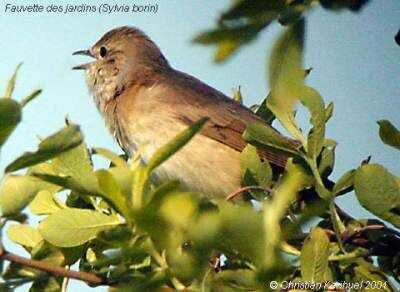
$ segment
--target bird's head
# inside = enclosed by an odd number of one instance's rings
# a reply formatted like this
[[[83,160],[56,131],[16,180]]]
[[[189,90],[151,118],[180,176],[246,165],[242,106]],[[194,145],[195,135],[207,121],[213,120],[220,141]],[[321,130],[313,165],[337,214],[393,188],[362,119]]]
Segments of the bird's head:
[[[108,32],[95,43],[90,49],[77,51],[72,54],[77,55],[86,55],[96,59],[91,62],[75,66],[73,69],[81,69],[86,71],[86,77],[88,85],[94,96],[98,106],[102,106],[99,103],[105,102],[118,96],[125,89],[130,86],[135,84],[140,85],[144,84],[151,79],[151,75],[156,72],[165,70],[169,68],[168,62],[162,54],[156,44],[137,28],[124,26],[114,29]]]

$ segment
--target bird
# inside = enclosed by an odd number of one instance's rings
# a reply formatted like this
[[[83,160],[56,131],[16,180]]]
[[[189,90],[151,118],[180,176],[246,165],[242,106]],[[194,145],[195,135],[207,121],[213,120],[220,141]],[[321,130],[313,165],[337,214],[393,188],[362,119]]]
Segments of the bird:
[[[72,55],[85,55],[95,59],[91,62],[74,66],[73,69],[84,70],[89,91],[107,127],[125,153],[131,156],[140,148],[143,161],[147,162],[156,150],[200,118],[209,117],[208,121],[199,133],[192,138],[187,144],[155,170],[155,183],[170,180],[180,180],[182,189],[202,193],[209,198],[218,198],[225,197],[241,187],[242,176],[240,166],[240,153],[247,145],[241,136],[249,123],[259,123],[269,126],[258,116],[248,108],[198,79],[173,67],[155,43],[140,29],[130,26],[123,26],[108,31],[89,49],[76,51]],[[285,166],[287,158],[278,154],[260,151],[261,158],[269,161],[273,168],[282,170]]]

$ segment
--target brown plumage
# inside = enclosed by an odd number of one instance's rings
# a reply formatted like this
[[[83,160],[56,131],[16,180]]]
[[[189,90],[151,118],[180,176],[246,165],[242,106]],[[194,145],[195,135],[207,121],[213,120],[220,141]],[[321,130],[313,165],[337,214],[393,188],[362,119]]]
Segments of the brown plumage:
[[[191,76],[172,68],[157,46],[140,30],[130,27],[121,27],[106,33],[90,50],[80,51],[74,53],[89,55],[97,59],[93,62],[73,67],[77,69],[85,69],[87,82],[99,110],[105,119],[107,126],[120,145],[128,154],[132,154],[140,145],[147,144],[143,157],[145,161],[151,156],[154,151],[186,127],[204,116],[210,117],[209,121],[199,134],[194,137],[185,147],[156,170],[159,179],[179,179],[187,189],[202,192],[211,196],[225,195],[240,187],[240,170],[239,155],[246,144],[242,138],[242,134],[248,123],[255,122],[264,123],[262,119],[255,115],[252,111],[229,98],[219,91]],[[285,166],[286,158],[273,153],[261,152],[272,164],[281,168]]]

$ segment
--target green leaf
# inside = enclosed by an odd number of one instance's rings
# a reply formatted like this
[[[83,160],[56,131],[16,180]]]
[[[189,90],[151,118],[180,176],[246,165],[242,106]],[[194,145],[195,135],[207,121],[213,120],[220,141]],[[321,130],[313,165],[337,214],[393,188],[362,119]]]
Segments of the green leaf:
[[[241,88],[240,86],[236,89],[235,87],[233,90],[234,95],[233,96],[233,100],[234,100],[239,103],[242,104],[243,104],[243,96],[241,92]]]
[[[274,15],[278,15],[284,9],[285,5],[285,1],[279,0],[266,1],[262,0],[254,0],[252,1],[238,1],[226,12],[222,14],[221,19],[224,20],[231,20],[240,18],[245,17],[255,17],[264,14],[269,13],[273,13]]]
[[[344,192],[346,193],[352,190],[354,182],[355,169],[352,169],[343,174],[335,184],[332,191],[333,196],[336,196],[343,193]]]
[[[55,170],[60,176],[68,177],[68,179],[73,180],[75,184],[79,186],[78,188],[85,190],[86,193],[90,193],[95,194],[99,192],[97,180],[96,176],[93,171],[93,167],[90,158],[86,145],[83,143],[78,146],[72,149],[59,154],[53,159],[52,163]]]
[[[51,277],[44,277],[36,280],[33,283],[29,290],[29,292],[57,292],[62,291],[61,288],[61,284],[62,280],[61,278]]]
[[[329,103],[325,110],[325,123],[327,123],[329,121],[333,114],[334,109],[334,105],[331,101],[331,103]]]
[[[400,46],[400,29],[395,36],[395,38],[394,38],[396,43],[398,43],[396,44]]]
[[[193,41],[202,44],[212,44],[219,43],[225,41],[230,41],[241,42],[243,43],[250,40],[254,38],[259,31],[263,28],[265,24],[253,23],[255,24],[246,25],[235,27],[220,27],[216,29],[204,32],[197,36]]]
[[[93,148],[93,150],[94,154],[98,154],[106,158],[112,162],[115,166],[126,167],[128,166],[127,162],[122,158],[116,154],[104,148]]]
[[[46,190],[41,190],[43,191],[39,191],[35,197],[28,206],[32,213],[38,215],[47,215],[52,214],[66,207],[63,203],[59,201],[53,192]]]
[[[240,161],[242,176],[244,179],[246,176],[246,171],[250,176],[254,183],[252,181],[251,185],[255,185],[266,186],[271,182],[272,178],[272,170],[267,160],[262,162],[258,154],[256,147],[251,145],[247,145],[243,150],[240,156]]]
[[[38,230],[28,225],[22,224],[14,224],[9,226],[9,228],[7,232],[8,238],[14,242],[28,248],[32,248],[36,246],[39,242],[43,240],[43,239]]]
[[[266,253],[267,257],[265,259],[266,265],[270,268],[276,264],[277,258],[277,252],[278,248],[281,244],[281,220],[285,217],[290,206],[296,199],[298,192],[305,188],[310,187],[314,180],[307,172],[301,164],[295,164],[292,159],[289,159],[282,177],[281,177],[276,186],[274,186],[274,192],[271,200],[266,200],[263,205],[264,223],[264,228],[266,236]]]
[[[245,141],[259,148],[269,151],[288,156],[294,157],[300,157],[300,153],[296,146],[290,142],[275,130],[268,126],[256,123],[250,123],[247,127],[243,134],[243,137]]]
[[[225,61],[229,57],[238,49],[245,44],[253,40],[262,29],[269,25],[272,20],[277,16],[276,13],[265,13],[260,17],[249,22],[236,25],[221,25],[217,28],[213,30],[204,32],[194,39],[195,42],[203,44],[217,44],[217,51],[214,60],[217,62]]]
[[[81,195],[86,195],[101,196],[101,194],[99,190],[88,189],[74,179],[70,177],[60,176],[47,174],[39,173],[34,172],[32,175],[36,177],[41,179],[42,181],[50,183],[64,188],[67,189],[75,191]]]
[[[269,83],[272,97],[268,99],[267,107],[273,112],[276,117],[292,136],[301,141],[304,146],[306,144],[300,130],[296,124],[293,113],[294,106],[302,94],[304,83],[304,71],[302,65],[302,58],[304,31],[304,21],[299,21],[298,23],[289,27],[278,39],[273,48],[270,59],[269,76]]]
[[[334,11],[339,10],[347,8],[353,12],[359,12],[364,6],[366,4],[370,1],[368,0],[362,0],[358,1],[348,0],[321,0],[319,1],[321,5],[321,6],[327,9],[336,10]]]
[[[264,100],[258,108],[255,113],[263,119],[268,125],[272,125],[272,123],[275,119],[275,115],[269,110],[267,106],[268,100],[270,98],[270,94],[268,94],[267,98],[264,99]]]
[[[356,195],[362,206],[377,216],[391,223],[397,227],[400,227],[400,186],[399,179],[386,170],[385,168],[377,164],[366,164],[358,168],[355,174],[354,181],[354,187]]]
[[[24,107],[25,106],[39,95],[42,93],[42,90],[40,89],[38,90],[33,91],[30,95],[27,96],[23,99],[22,99],[20,103],[21,107]]]
[[[34,176],[34,173],[47,174],[52,175],[56,175],[56,173],[53,166],[50,162],[43,162],[30,167],[28,169],[26,173],[27,175]],[[47,190],[54,193],[59,191],[62,189],[58,186],[50,183],[44,183],[43,181],[43,189]]]
[[[15,214],[21,211],[34,197],[41,188],[42,186],[41,182],[37,179],[29,176],[14,176],[10,175],[5,177],[2,183],[0,193],[0,205],[2,216],[7,216]]]
[[[114,176],[109,171],[105,170],[97,170],[96,174],[100,188],[104,198],[113,205],[115,209],[121,213],[128,221],[130,217],[131,208],[132,208],[127,196],[123,194]]]
[[[212,280],[212,286],[215,290],[210,291],[219,291],[221,288],[221,284],[224,287],[231,287],[232,290],[222,290],[225,291],[258,291],[257,286],[257,275],[254,271],[247,269],[238,269],[234,270],[224,270],[215,274]]]
[[[6,271],[3,272],[2,277],[4,280],[19,279],[23,278],[30,279],[35,279],[39,276],[41,272],[35,269],[19,264],[13,262],[12,261],[8,267],[7,267]]]
[[[335,159],[335,147],[333,147],[325,146],[322,150],[320,154],[319,159],[318,170],[321,175],[321,177],[325,178],[329,176],[332,172],[334,167]]]
[[[170,192],[163,200],[160,207],[159,211],[166,221],[172,225],[178,227],[187,227],[191,223],[191,219],[195,217],[197,212],[197,202],[195,197],[192,193],[182,192]],[[180,210],[179,213],[175,211]]]
[[[262,215],[251,207],[243,205],[244,206],[235,206],[229,203],[224,202],[219,205],[220,215],[220,223],[219,240],[225,248],[229,247],[228,250],[233,249],[258,264],[263,263],[265,252],[265,238],[270,235],[266,235],[263,231],[263,226]]]
[[[240,41],[234,40],[224,40],[219,42],[217,48],[216,52],[214,56],[214,62],[219,63],[224,61],[234,53],[241,45]]]
[[[69,209],[64,209],[52,214],[42,221],[39,226],[39,231],[45,240],[56,246],[67,247],[79,246],[90,240],[95,238],[98,233],[105,230],[113,227],[122,223],[121,220],[114,216],[109,216],[92,210],[71,208]]]
[[[311,233],[309,235],[305,240],[301,253],[300,260],[301,264],[301,268],[302,280],[311,282],[316,283],[321,283],[330,279],[326,279],[327,271],[329,268],[328,264],[329,250],[329,239],[325,232],[322,228],[317,227],[312,229]]]
[[[111,167],[106,171],[110,172],[116,181],[123,194],[128,198],[130,198],[132,189],[132,185],[133,175],[132,171],[127,167],[122,167],[116,166],[118,167]]]
[[[2,146],[20,121],[22,116],[21,107],[16,101],[7,98],[0,98],[0,147]]]
[[[354,261],[354,268],[354,274],[352,282],[364,282],[364,286],[362,291],[384,291],[391,292],[398,291],[392,284],[381,270],[375,267],[370,263],[363,259],[358,259]],[[379,283],[383,284],[378,289],[372,287],[374,287],[371,282]],[[364,289],[367,281],[372,285],[368,289]]]
[[[162,200],[164,196],[171,192],[178,191],[179,189],[179,181],[177,180],[169,180],[171,181],[167,181],[156,188],[150,193],[148,197],[145,198],[147,203],[159,205]]]
[[[310,130],[308,134],[307,147],[307,155],[315,160],[320,153],[323,146],[324,139],[325,133],[325,124],[326,118],[324,104],[323,99],[317,91],[310,87],[304,86],[302,90],[301,89],[302,95],[300,96],[300,100],[303,105],[307,107],[311,115],[310,121],[313,126]]]
[[[378,123],[380,127],[379,131],[379,135],[381,139],[384,143],[397,149],[400,150],[400,132],[390,121],[386,120],[381,120],[376,123]]]
[[[208,121],[208,117],[204,117],[194,123],[186,129],[177,135],[170,141],[163,146],[158,149],[151,158],[148,163],[148,168],[150,172],[155,168],[165,161],[190,141],[191,138],[198,132],[199,132],[204,125]]]
[[[27,152],[20,157],[15,160],[10,164],[6,168],[6,172],[11,172],[48,160],[56,156],[77,146],[82,143],[83,137],[77,125],[70,125],[56,133],[50,136],[44,140],[39,144],[39,149],[35,152]]]
[[[61,251],[61,249],[52,245],[44,240],[41,240],[30,252],[31,254],[33,259],[40,260],[51,264],[56,266],[60,266],[65,264],[65,259],[64,255]],[[40,233],[39,234],[41,237]]]
[[[18,64],[14,72],[7,85],[6,92],[5,90],[4,98],[11,98],[15,87],[16,77],[17,79],[17,74],[22,64],[21,62],[20,64]]]

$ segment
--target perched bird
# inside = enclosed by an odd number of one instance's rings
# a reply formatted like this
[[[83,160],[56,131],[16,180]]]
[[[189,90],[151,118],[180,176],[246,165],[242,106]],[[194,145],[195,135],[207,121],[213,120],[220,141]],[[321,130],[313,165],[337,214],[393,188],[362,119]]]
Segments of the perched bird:
[[[77,51],[73,55],[87,55],[96,59],[92,62],[76,66],[73,68],[86,70],[86,80],[97,107],[104,118],[107,126],[125,152],[131,156],[141,144],[146,144],[143,156],[144,161],[148,160],[154,151],[192,123],[205,116],[210,118],[204,128],[186,145],[155,171],[157,178],[162,181],[168,179],[179,179],[184,188],[193,191],[198,191],[210,196],[224,196],[238,189],[241,185],[240,154],[246,144],[241,136],[247,124],[252,122],[265,123],[250,110],[222,93],[192,76],[174,69],[169,63],[155,43],[136,27],[119,27],[108,32],[88,50]],[[273,153],[261,152],[263,157],[269,160],[272,165],[281,168],[285,166],[286,158]]]

